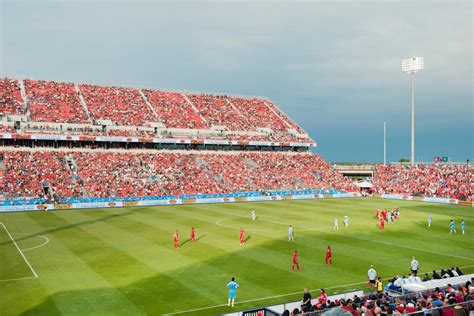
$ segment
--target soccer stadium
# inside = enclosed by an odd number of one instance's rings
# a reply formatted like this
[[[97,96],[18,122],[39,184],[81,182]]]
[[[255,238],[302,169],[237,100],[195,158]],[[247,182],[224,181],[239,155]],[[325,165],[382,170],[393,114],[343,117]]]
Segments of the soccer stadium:
[[[438,3],[427,10],[423,0],[412,4],[391,2],[357,4],[347,13],[347,3],[324,1],[309,3],[176,3],[90,2],[2,1],[0,100],[0,315],[257,315],[356,316],[395,315],[465,316],[474,314],[474,238],[472,142],[472,31],[461,31],[466,24],[472,26],[472,2],[458,1],[457,6]],[[304,100],[306,68],[314,67],[302,57],[300,66],[287,65],[302,78],[280,77],[275,72],[286,60],[275,57],[290,44],[305,50],[297,35],[285,33],[295,25],[309,33],[308,26],[316,26],[315,37],[326,35],[329,47],[338,35],[346,45],[364,46],[365,41],[383,41],[386,46],[399,29],[409,33],[426,26],[434,37],[424,42],[419,35],[406,36],[415,49],[401,50],[358,75],[360,80],[350,74],[362,51],[346,56],[347,64],[336,51],[326,62],[331,71],[316,67],[317,86],[326,87],[316,103]],[[460,33],[443,33],[433,18],[442,16]],[[384,80],[371,78],[378,72],[401,81],[384,90]],[[463,69],[458,73],[432,74],[433,65]],[[231,63],[234,49],[248,57],[248,64]],[[339,21],[347,35],[318,23],[331,23],[329,17]],[[245,46],[256,41],[274,49],[261,53]],[[441,58],[428,50],[431,42],[442,41]],[[427,21],[408,21],[420,9],[427,11]],[[417,157],[415,153],[415,99],[422,122],[416,128]],[[435,81],[444,76],[453,81],[438,89]],[[440,107],[454,93],[457,105]],[[207,41],[217,35],[228,36],[207,47]],[[385,16],[387,29],[372,32]],[[366,19],[366,10],[375,10],[378,18]],[[471,64],[458,67],[458,54]],[[415,97],[415,72],[421,83]],[[343,98],[352,105],[345,107],[335,101]],[[195,57],[204,50],[205,59]]]

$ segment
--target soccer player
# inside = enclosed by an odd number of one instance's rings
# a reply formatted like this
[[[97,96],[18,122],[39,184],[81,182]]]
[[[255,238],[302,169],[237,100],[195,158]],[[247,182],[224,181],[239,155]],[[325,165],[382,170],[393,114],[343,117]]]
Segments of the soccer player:
[[[428,227],[431,227],[432,220],[432,216],[430,213],[428,216]]]
[[[193,226],[191,229],[191,232],[190,241],[195,241],[195,230]]]
[[[43,204],[44,210],[46,213],[48,210],[48,205],[46,202]]]
[[[232,276],[231,281],[225,286],[229,289],[228,302],[228,306],[234,306],[234,304],[236,296],[236,289],[240,286],[235,282],[235,278],[233,277]]]
[[[465,234],[465,222],[466,221],[462,220],[461,221],[462,234]]]
[[[300,271],[300,267],[298,263],[297,254],[298,256],[297,250],[294,250],[293,255],[292,253],[293,259],[292,266],[291,268],[293,272],[294,270],[295,264],[298,270],[299,271]]]
[[[412,272],[414,276],[416,276],[419,268],[419,264],[415,257],[413,256],[410,266],[411,266],[411,272]]]
[[[240,245],[244,245],[245,239],[244,241],[245,236],[245,232],[242,227],[241,229],[240,227]]]
[[[338,230],[339,228],[338,223],[338,219],[335,217],[334,219],[333,230]]]
[[[380,228],[383,229],[384,229],[385,224],[385,220],[383,216],[380,218]]]
[[[452,233],[456,234],[455,225],[455,224],[454,220],[451,220],[450,223],[450,234],[454,234]]]
[[[380,215],[380,211],[378,208],[375,213],[376,220],[377,219],[379,219]]]
[[[290,241],[294,242],[293,231],[292,225],[289,225],[288,232],[288,241]]]
[[[332,267],[332,251],[330,245],[328,245],[326,253],[326,265],[331,265]]]
[[[388,223],[390,223],[391,225],[392,221],[392,213],[393,212],[389,211],[387,213],[387,219]]]
[[[347,214],[344,216],[344,226],[347,228],[349,224],[349,218]]]
[[[174,247],[177,248],[179,245],[178,232],[177,228],[173,236]]]
[[[251,217],[252,215],[252,220],[255,221],[256,219],[256,211],[254,210],[252,210]]]

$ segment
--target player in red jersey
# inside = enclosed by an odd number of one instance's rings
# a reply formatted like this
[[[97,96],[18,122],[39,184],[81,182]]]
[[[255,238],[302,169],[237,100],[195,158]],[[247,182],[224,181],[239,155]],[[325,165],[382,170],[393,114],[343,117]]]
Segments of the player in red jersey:
[[[292,255],[293,257],[292,267],[291,268],[293,272],[294,270],[295,264],[298,270],[299,271],[300,271],[300,267],[298,263],[297,254],[298,256],[297,250],[295,250]]]
[[[384,229],[385,224],[385,220],[382,216],[380,219],[380,228],[383,229]]]
[[[245,232],[242,227],[241,229],[240,227],[240,245],[244,245],[245,239],[244,241],[245,236]]]
[[[328,245],[326,253],[326,265],[331,265],[332,267],[332,251],[330,245]]]
[[[379,209],[377,209],[375,213],[375,217],[378,219],[379,219],[380,213]]]
[[[191,229],[191,232],[190,241],[195,241],[195,230],[193,226]]]
[[[174,247],[177,248],[179,245],[178,232],[177,228],[173,236]]]

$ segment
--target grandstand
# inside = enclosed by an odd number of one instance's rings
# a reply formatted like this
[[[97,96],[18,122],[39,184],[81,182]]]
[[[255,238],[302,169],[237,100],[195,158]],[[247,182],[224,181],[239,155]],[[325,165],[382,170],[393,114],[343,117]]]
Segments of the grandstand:
[[[226,95],[194,94],[153,90],[36,80],[3,78],[1,82],[1,127],[0,142],[4,148],[1,152],[2,177],[6,180],[2,187],[2,196],[9,198],[53,198],[58,203],[67,198],[92,198],[166,196],[315,189],[324,191],[357,192],[358,187],[319,156],[307,151],[316,144],[308,134],[268,99],[234,97]],[[376,166],[373,171],[373,191],[379,194],[406,194],[442,197],[472,201],[472,166],[435,165],[431,166],[420,165],[415,167],[401,166]]]

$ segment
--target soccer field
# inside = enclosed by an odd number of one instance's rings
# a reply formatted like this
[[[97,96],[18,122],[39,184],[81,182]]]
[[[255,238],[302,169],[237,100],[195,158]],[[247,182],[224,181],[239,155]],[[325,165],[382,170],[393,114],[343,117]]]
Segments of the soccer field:
[[[473,209],[469,207],[374,199],[340,199],[154,207],[56,211],[48,212],[0,213],[0,315],[101,315],[170,314],[188,311],[184,315],[207,315],[301,299],[303,288],[313,289],[326,288],[329,294],[354,289],[367,289],[364,283],[368,267],[373,263],[379,276],[384,278],[399,274],[407,274],[412,256],[417,256],[422,272],[459,265],[465,273],[474,273],[474,243],[471,229],[474,225]],[[374,216],[375,208],[400,208],[401,217],[381,231]],[[221,306],[227,303],[226,283],[234,276],[239,286],[235,308]],[[297,248],[302,272],[291,272],[292,253]],[[333,266],[325,266],[325,250],[329,244],[333,248]],[[174,250],[172,236],[176,228],[180,233],[180,247]],[[457,235],[449,235],[449,219],[456,219]],[[287,242],[288,224],[293,224],[295,243]],[[239,227],[246,230],[246,242],[244,246],[239,245]],[[191,226],[196,228],[196,242],[188,242]],[[339,231],[332,231],[333,217],[339,218]],[[466,235],[460,233],[460,219],[466,220]],[[427,214],[433,214],[432,228],[427,227]],[[349,215],[349,227],[344,229],[343,218],[345,214]],[[256,210],[258,218],[254,223],[250,216],[252,208]]]

